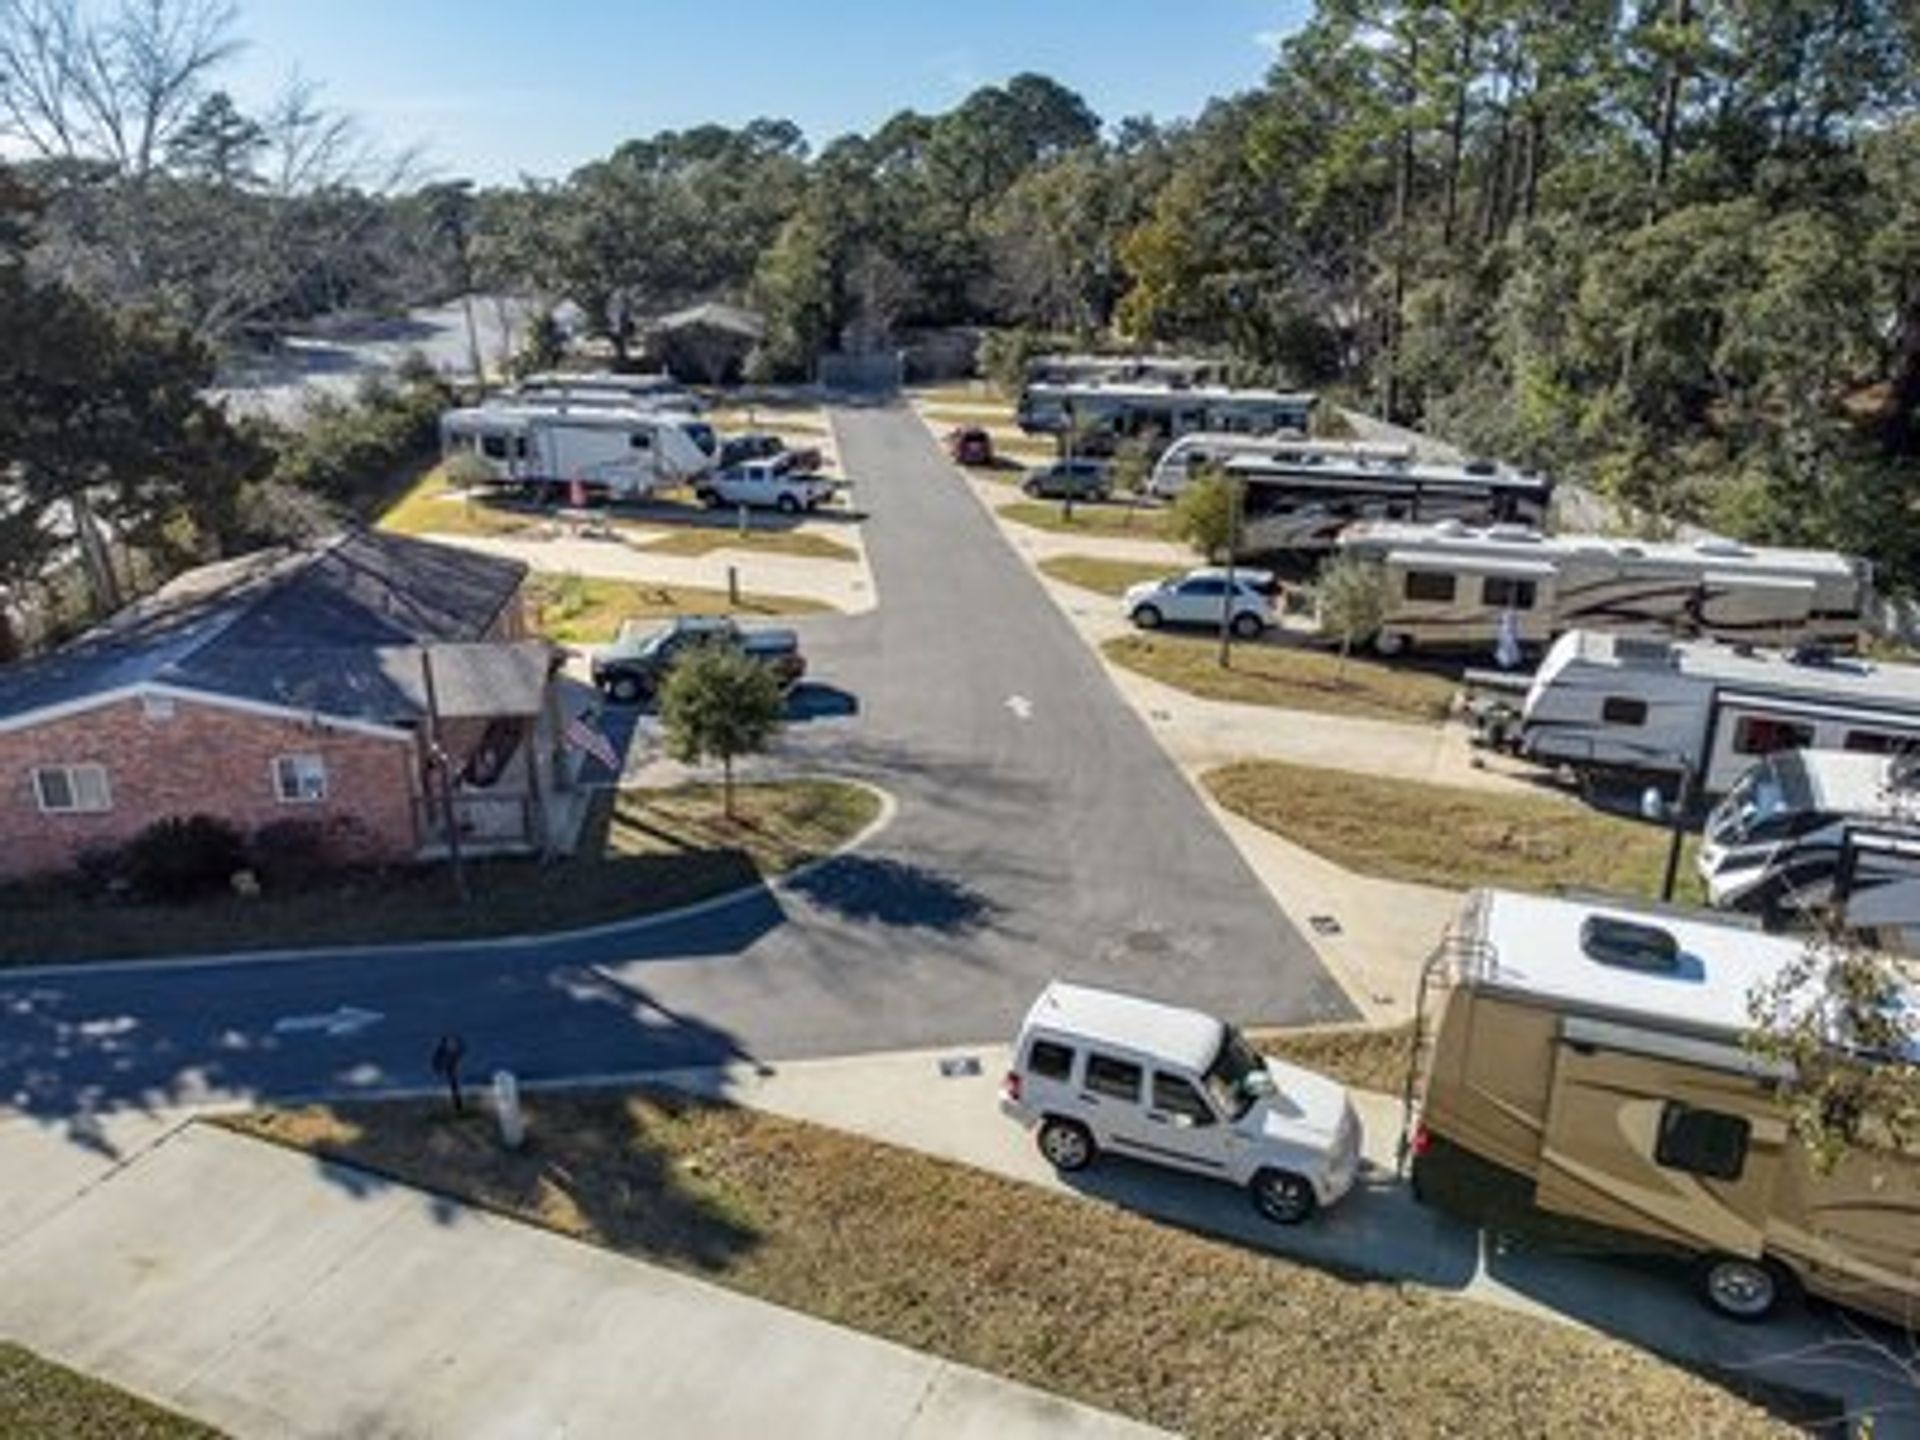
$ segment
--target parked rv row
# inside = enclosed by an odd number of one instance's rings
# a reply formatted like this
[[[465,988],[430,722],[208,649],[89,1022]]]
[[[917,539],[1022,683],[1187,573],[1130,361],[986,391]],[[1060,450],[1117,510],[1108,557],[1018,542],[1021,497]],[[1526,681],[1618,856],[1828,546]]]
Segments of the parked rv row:
[[[1797,973],[1804,946],[1735,924],[1584,901],[1487,891],[1473,893],[1423,972],[1400,1147],[1417,1198],[1482,1223],[1509,1226],[1533,1213],[1575,1229],[1598,1247],[1663,1256],[1689,1264],[1703,1300],[1736,1321],[1760,1320],[1803,1291],[1905,1324],[1920,1306],[1920,1155],[1868,1144],[1822,1170],[1793,1136],[1777,1088],[1780,1070],[1745,1046],[1751,995]],[[1000,1108],[1034,1133],[1041,1155],[1061,1172],[1080,1171],[1108,1153],[1242,1187],[1260,1215],[1278,1224],[1303,1224],[1364,1182],[1361,1123],[1347,1090],[1327,1077],[1262,1056],[1233,1026],[1188,1008],[1057,981],[1035,1001],[1019,1029]],[[1858,1064],[1898,1063],[1909,1057],[1857,1055]]]

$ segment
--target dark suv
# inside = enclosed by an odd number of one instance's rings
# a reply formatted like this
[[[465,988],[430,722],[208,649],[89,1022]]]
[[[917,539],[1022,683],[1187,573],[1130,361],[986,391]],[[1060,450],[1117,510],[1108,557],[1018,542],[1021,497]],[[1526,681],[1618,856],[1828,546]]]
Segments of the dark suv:
[[[1027,495],[1038,498],[1089,500],[1106,500],[1112,491],[1108,465],[1100,460],[1083,458],[1059,460],[1029,473],[1022,486]]]

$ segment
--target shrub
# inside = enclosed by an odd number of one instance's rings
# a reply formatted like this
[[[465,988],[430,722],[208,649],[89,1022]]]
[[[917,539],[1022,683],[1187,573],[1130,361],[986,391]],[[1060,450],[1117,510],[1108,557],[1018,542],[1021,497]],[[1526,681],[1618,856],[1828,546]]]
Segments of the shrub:
[[[209,815],[167,817],[148,826],[128,845],[125,854],[128,876],[135,890],[144,897],[165,901],[189,900],[227,888],[232,875],[246,865],[241,834],[229,823]]]
[[[334,816],[323,821],[297,818],[272,822],[256,831],[247,844],[247,858],[269,890],[297,890],[353,863],[365,850],[366,829],[359,821],[349,816]]]

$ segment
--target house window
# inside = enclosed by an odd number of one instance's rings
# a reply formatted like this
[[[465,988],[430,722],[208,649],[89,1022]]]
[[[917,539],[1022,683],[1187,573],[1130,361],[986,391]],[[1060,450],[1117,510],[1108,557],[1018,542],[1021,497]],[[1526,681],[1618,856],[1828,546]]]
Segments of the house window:
[[[1485,605],[1504,609],[1531,610],[1535,606],[1536,586],[1533,580],[1498,576],[1484,577],[1482,584],[1482,598]]]
[[[32,772],[39,809],[47,813],[101,813],[111,809],[111,794],[106,770],[101,764],[38,767]]]
[[[1763,755],[1785,750],[1811,747],[1814,739],[1814,729],[1811,725],[1765,716],[1746,716],[1740,718],[1736,727],[1733,748],[1738,754]]]
[[[1085,1088],[1091,1092],[1134,1103],[1138,1102],[1143,1076],[1142,1066],[1099,1054],[1089,1054],[1086,1065]]]
[[[1629,697],[1609,696],[1603,699],[1601,710],[1601,719],[1603,723],[1637,727],[1644,725],[1647,717],[1648,707],[1644,700]]]
[[[1029,1051],[1027,1068],[1038,1077],[1063,1082],[1067,1080],[1071,1072],[1074,1054],[1070,1047],[1051,1041],[1035,1039]]]
[[[1720,1112],[1693,1108],[1677,1102],[1669,1102],[1662,1110],[1655,1154],[1656,1163],[1664,1167],[1728,1181],[1738,1180],[1743,1172],[1750,1134],[1750,1124],[1745,1118]]]
[[[1205,1126],[1214,1123],[1215,1118],[1210,1108],[1194,1087],[1183,1078],[1155,1072],[1152,1084],[1153,1108],[1171,1115],[1188,1117],[1195,1125]]]
[[[274,763],[274,778],[277,797],[282,803],[317,803],[325,800],[327,793],[327,774],[323,758],[316,755],[287,755],[277,757]]]
[[[1454,575],[1437,572],[1411,571],[1405,575],[1404,595],[1407,600],[1436,603],[1448,603],[1454,600],[1456,592],[1456,583]]]

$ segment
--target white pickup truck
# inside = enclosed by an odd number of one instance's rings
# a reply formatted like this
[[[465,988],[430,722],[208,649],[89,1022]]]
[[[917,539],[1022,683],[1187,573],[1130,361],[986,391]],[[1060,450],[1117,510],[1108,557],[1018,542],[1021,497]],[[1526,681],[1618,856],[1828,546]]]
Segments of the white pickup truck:
[[[795,469],[785,454],[763,459],[745,461],[702,477],[695,486],[696,497],[709,506],[743,506],[774,509],[791,514],[815,508],[833,498],[837,484],[816,474]]]

